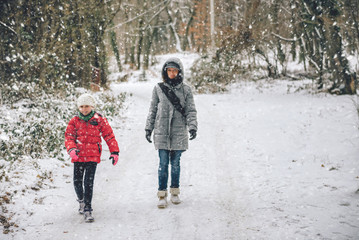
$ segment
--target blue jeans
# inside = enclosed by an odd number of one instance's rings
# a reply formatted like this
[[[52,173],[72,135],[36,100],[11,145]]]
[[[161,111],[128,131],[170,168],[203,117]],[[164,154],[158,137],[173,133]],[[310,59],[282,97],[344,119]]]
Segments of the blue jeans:
[[[181,154],[185,151],[183,150],[169,150],[159,149],[159,157],[160,159],[158,171],[159,186],[158,190],[161,191],[167,190],[168,176],[168,170],[169,162],[171,165],[171,188],[178,188],[179,186],[180,170],[180,160]]]

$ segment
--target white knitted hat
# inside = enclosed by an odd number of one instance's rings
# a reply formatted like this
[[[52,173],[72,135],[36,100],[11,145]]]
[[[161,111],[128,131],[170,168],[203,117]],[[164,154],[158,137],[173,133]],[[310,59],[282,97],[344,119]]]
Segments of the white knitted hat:
[[[86,94],[82,94],[77,100],[77,105],[78,107],[86,105],[95,107],[96,103],[95,98],[89,94],[85,93]]]

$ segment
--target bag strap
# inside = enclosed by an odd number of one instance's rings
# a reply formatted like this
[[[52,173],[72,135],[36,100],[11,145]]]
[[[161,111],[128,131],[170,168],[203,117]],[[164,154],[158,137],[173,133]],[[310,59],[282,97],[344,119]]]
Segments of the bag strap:
[[[168,99],[172,104],[177,111],[179,111],[185,118],[185,111],[181,104],[180,105],[180,100],[176,94],[168,87],[162,83],[158,83],[158,84],[162,90],[165,95],[166,95]]]

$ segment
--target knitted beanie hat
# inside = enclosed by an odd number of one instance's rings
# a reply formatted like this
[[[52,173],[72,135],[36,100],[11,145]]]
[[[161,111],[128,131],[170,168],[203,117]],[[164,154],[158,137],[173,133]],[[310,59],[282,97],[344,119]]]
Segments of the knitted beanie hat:
[[[96,103],[95,98],[89,94],[85,93],[86,94],[82,94],[77,100],[77,105],[78,107],[86,105],[90,106],[95,107]]]

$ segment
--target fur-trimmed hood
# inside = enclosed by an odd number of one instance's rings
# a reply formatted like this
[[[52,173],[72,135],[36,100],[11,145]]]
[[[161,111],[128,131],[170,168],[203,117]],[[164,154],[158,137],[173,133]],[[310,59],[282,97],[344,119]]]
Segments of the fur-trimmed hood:
[[[162,68],[162,78],[164,82],[169,84],[173,86],[175,86],[183,82],[184,76],[184,70],[183,65],[180,59],[178,58],[172,57],[174,58],[169,58],[164,64]],[[167,73],[167,68],[176,68],[180,71],[175,79],[169,79]]]

